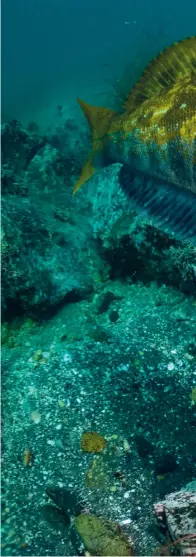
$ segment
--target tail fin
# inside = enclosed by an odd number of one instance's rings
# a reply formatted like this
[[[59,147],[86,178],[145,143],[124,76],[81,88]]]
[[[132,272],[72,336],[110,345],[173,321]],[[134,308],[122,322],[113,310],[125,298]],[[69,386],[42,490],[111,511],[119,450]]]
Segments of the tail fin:
[[[83,184],[93,176],[97,170],[95,163],[95,155],[103,150],[104,140],[110,125],[110,123],[113,117],[116,116],[116,113],[107,108],[97,107],[92,106],[79,99],[78,100],[79,104],[82,109],[91,129],[92,135],[92,150],[88,159],[85,164],[83,168],[80,176],[74,187],[73,194],[77,192]]]

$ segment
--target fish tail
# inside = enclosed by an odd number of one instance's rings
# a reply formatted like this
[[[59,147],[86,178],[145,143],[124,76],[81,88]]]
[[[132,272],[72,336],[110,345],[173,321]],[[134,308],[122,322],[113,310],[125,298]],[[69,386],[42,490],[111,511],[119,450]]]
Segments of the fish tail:
[[[106,108],[100,107],[96,107],[89,105],[80,99],[78,99],[78,103],[79,103],[89,124],[91,130],[92,136],[92,149],[90,155],[83,168],[80,176],[74,187],[73,194],[75,194],[85,182],[89,180],[101,166],[101,155],[103,151],[104,145],[104,141],[112,119],[116,114],[116,113]]]

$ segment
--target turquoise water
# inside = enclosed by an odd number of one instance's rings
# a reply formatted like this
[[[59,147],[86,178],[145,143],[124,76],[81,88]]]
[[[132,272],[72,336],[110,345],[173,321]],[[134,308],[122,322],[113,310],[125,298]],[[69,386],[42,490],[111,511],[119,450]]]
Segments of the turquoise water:
[[[194,0],[157,2],[157,0],[141,0],[137,3],[124,0],[120,3],[111,1],[87,2],[56,0],[2,0],[2,119],[17,118],[25,122],[36,118],[45,123],[53,118],[55,106],[59,104],[75,104],[76,97],[86,95],[87,102],[93,102],[95,97],[99,105],[103,100],[93,88],[98,88],[101,96],[107,91],[107,79],[118,78],[126,64],[135,63],[135,56],[144,57],[144,63],[168,44],[195,33],[195,23],[196,9]]]

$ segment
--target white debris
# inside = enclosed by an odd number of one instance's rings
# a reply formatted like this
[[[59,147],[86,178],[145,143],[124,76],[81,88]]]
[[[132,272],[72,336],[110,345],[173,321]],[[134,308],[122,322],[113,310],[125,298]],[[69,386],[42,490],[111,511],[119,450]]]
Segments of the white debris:
[[[175,366],[173,362],[169,362],[167,367],[169,371],[170,371],[174,370]]]
[[[69,353],[65,353],[63,357],[64,362],[66,362],[67,363],[72,361],[72,358],[70,354]]]
[[[32,420],[35,424],[39,424],[41,420],[41,414],[37,411],[33,411],[31,414],[31,418]]]
[[[122,525],[130,524],[132,522],[131,519],[126,519],[124,520],[123,520],[119,523]]]
[[[130,497],[130,492],[128,491],[124,493],[124,498],[127,499]]]

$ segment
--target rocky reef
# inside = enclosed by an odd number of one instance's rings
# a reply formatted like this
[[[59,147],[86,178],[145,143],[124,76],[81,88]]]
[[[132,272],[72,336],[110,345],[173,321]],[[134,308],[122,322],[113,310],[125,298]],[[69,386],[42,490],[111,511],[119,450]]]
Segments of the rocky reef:
[[[84,123],[70,119],[58,125],[56,130],[43,136],[33,123],[25,130],[16,120],[6,124],[2,129],[2,385],[3,417],[2,488],[2,555],[84,555],[86,550],[93,554],[106,555],[105,542],[110,553],[148,555],[167,545],[164,532],[158,531],[154,521],[153,506],[172,492],[180,490],[195,477],[196,374],[195,369],[196,347],[196,250],[190,245],[177,242],[175,238],[162,233],[147,221],[130,210],[118,182],[119,164],[106,169],[87,184],[73,198],[72,190],[89,148],[89,137]],[[98,537],[95,547],[92,534],[94,528]]]
[[[6,315],[20,314],[26,312],[37,314],[56,307],[70,297],[82,298],[97,289],[97,283],[109,277],[126,279],[148,283],[152,281],[173,286],[182,291],[195,295],[196,289],[196,250],[189,245],[182,245],[153,227],[148,223],[131,213],[118,183],[118,165],[104,171],[101,177],[95,179],[83,192],[72,198],[72,187],[82,165],[88,145],[88,136],[83,129],[84,147],[79,160],[77,152],[77,140],[70,145],[70,135],[77,138],[79,131],[73,122],[58,128],[56,133],[48,137],[23,129],[18,122],[13,121],[3,126],[2,133],[2,275],[3,309]]]

